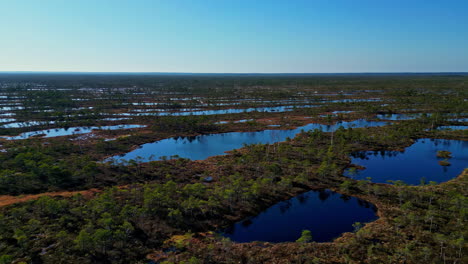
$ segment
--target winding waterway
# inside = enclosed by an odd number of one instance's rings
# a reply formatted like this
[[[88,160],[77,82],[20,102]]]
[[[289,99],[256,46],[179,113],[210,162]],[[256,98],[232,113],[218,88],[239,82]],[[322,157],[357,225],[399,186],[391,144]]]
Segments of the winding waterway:
[[[284,141],[288,138],[293,138],[303,130],[307,131],[316,129],[320,129],[325,132],[331,132],[336,130],[342,126],[345,128],[356,127],[367,127],[382,126],[387,124],[387,122],[375,121],[359,120],[347,122],[341,122],[331,125],[316,124],[314,123],[293,129],[289,130],[268,130],[252,132],[235,132],[216,134],[201,135],[192,137],[176,137],[162,140],[142,145],[137,149],[123,155],[115,156],[109,160],[114,159],[118,160],[120,159],[127,160],[141,158],[140,161],[148,161],[152,158],[157,160],[164,156],[167,157],[178,155],[177,156],[194,160],[202,160],[214,155],[223,155],[227,151],[240,148],[245,144],[259,144],[257,143],[268,144]]]

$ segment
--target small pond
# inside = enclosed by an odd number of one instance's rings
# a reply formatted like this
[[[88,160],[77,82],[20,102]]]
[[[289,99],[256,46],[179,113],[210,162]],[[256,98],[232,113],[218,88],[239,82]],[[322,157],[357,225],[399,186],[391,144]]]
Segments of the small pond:
[[[458,118],[454,119],[449,119],[449,121],[464,122],[468,122],[468,118]]]
[[[355,111],[333,111],[332,114],[345,114],[352,113]]]
[[[291,199],[277,203],[254,217],[238,222],[223,232],[224,236],[229,238],[233,241],[242,243],[255,241],[276,242],[292,242],[297,240],[301,235],[302,230],[311,230],[313,241],[318,242],[328,242],[338,237],[345,232],[350,232],[354,231],[353,224],[357,222],[365,223],[373,221],[377,219],[375,206],[367,202],[354,197],[346,196],[339,194],[329,190],[323,190],[319,191],[310,191],[297,196]]]
[[[370,98],[368,99],[344,99],[330,100],[326,100],[322,102],[335,103],[346,103],[363,102],[378,102],[383,100],[379,98]]]
[[[425,114],[417,113],[415,114],[379,114],[378,113],[377,118],[384,120],[390,120],[394,121],[401,120],[409,120],[418,118],[423,116]],[[429,115],[431,114],[426,114]]]
[[[13,122],[17,120],[13,118],[12,118],[0,118],[0,123],[2,123]]]
[[[17,106],[9,107],[11,106],[6,106],[4,107],[0,107],[0,111],[6,111],[21,110],[25,108],[21,106]]]
[[[117,115],[130,116],[174,116],[207,115],[232,114],[240,113],[259,112],[285,112],[294,110],[295,107],[300,108],[319,107],[316,105],[305,105],[301,106],[289,106],[267,107],[257,107],[237,109],[232,109],[210,110],[203,110],[199,111],[197,110],[193,111],[177,112],[158,112],[150,113],[152,112],[146,113],[122,113]]]
[[[7,137],[1,137],[9,140],[13,140],[26,139],[34,136],[45,135],[42,137],[46,138],[62,136],[67,136],[72,135],[89,133],[93,130],[115,130],[124,129],[141,128],[146,126],[144,125],[116,125],[112,126],[103,126],[81,127],[59,128],[42,130],[36,131],[26,132],[21,134],[17,136]]]
[[[454,130],[467,130],[468,128],[468,126],[464,125],[451,125],[449,126],[440,126],[435,129],[438,130],[445,130],[449,131]]]
[[[241,119],[243,120],[231,121],[220,121],[213,123],[216,124],[227,124],[231,122],[234,123],[243,123],[251,121],[254,121],[254,119]]]
[[[27,127],[52,124],[56,123],[53,121],[27,121],[25,122],[18,122],[3,124],[0,125],[0,128],[23,128]]]
[[[351,174],[348,169],[345,173],[346,176],[361,180],[371,176],[371,182],[385,183],[389,180],[401,180],[408,184],[416,185],[420,183],[421,177],[427,181],[445,182],[459,175],[464,169],[468,167],[468,141],[456,140],[434,139],[419,139],[412,145],[406,148],[403,152],[395,151],[383,151],[375,152],[373,151],[354,153],[352,159],[352,163],[367,168],[363,170],[357,170],[355,174]],[[442,158],[437,158],[436,153],[440,150],[446,150],[452,152],[452,158],[448,159],[450,166],[442,166],[438,163]]]
[[[106,121],[117,121],[128,120],[132,118],[128,118],[124,117],[125,118],[104,118],[101,120]]]

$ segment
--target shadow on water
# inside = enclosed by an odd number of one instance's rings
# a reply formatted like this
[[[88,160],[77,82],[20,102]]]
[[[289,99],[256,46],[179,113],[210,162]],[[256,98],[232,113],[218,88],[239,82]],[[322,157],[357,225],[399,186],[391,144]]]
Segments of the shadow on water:
[[[421,180],[425,181],[444,182],[456,177],[468,166],[468,142],[460,140],[430,139],[418,139],[414,144],[408,147],[403,152],[395,151],[377,151],[357,152],[352,154],[352,163],[366,168],[353,173],[349,170],[345,171],[345,176],[361,180],[370,177],[372,182],[382,183],[386,183],[390,180],[400,180],[413,185],[420,184]],[[452,158],[448,159],[450,166],[442,166],[438,163],[443,159],[437,157],[437,151],[444,150],[452,152]]]
[[[336,193],[330,190],[321,190],[319,191],[310,191],[299,195],[291,199],[277,203],[256,216],[241,221],[224,230],[223,235],[236,242],[250,242],[255,241],[278,242],[287,242],[296,241],[301,235],[302,230],[309,230],[312,232],[313,240],[317,242],[327,242],[339,237],[342,233],[353,231],[353,224],[356,222],[366,223],[377,219],[375,206],[367,202],[354,197],[346,196]]]

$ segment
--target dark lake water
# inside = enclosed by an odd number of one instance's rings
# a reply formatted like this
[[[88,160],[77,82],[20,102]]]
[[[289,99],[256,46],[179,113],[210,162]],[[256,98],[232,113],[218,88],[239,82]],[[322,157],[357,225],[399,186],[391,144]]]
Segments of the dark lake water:
[[[320,242],[327,242],[339,237],[342,233],[353,231],[353,223],[357,222],[366,223],[377,219],[375,206],[367,202],[354,197],[344,196],[329,190],[324,190],[320,191],[311,191],[304,193],[289,200],[280,202],[267,209],[256,216],[242,221],[235,224],[231,227],[224,231],[223,235],[236,242],[250,242],[255,241],[278,242],[283,242],[296,241],[301,235],[302,230],[311,230],[313,241]]]
[[[393,151],[369,152],[355,153],[352,159],[352,163],[366,167],[366,170],[358,170],[356,175],[350,175],[348,170],[344,175],[350,177],[357,179],[366,179],[366,177],[372,177],[372,182],[383,183],[387,183],[388,180],[401,180],[409,184],[415,185],[420,183],[420,179],[424,177],[426,181],[445,182],[459,175],[464,169],[468,167],[468,141],[456,140],[432,139],[419,139],[412,145],[403,152]],[[437,163],[441,159],[436,157],[437,151],[446,150],[452,152],[452,158],[448,160],[451,164],[450,166],[442,166]]]
[[[314,124],[310,124],[291,130],[268,130],[253,132],[235,132],[216,134],[203,135],[192,137],[175,137],[141,145],[141,147],[121,156],[114,156],[113,159],[121,159],[128,160],[142,157],[144,161],[149,161],[151,156],[156,160],[163,156],[167,157],[177,155],[180,157],[187,158],[194,160],[202,160],[215,155],[221,155],[230,150],[241,148],[245,144],[255,144],[260,143],[264,144],[285,141],[287,137],[292,138],[303,130],[306,131],[316,129],[320,129],[326,132],[334,131],[341,126],[346,128],[353,127],[363,127],[382,126],[388,123],[382,122],[369,121],[361,119],[349,122],[340,122],[333,125]]]
[[[27,132],[21,134],[17,136],[7,137],[2,137],[8,140],[13,140],[26,139],[30,137],[44,134],[44,138],[73,135],[78,134],[83,134],[92,132],[92,130],[112,130],[125,129],[138,128],[145,127],[145,125],[115,125],[113,126],[105,126],[81,127],[59,128],[44,130],[35,131]]]

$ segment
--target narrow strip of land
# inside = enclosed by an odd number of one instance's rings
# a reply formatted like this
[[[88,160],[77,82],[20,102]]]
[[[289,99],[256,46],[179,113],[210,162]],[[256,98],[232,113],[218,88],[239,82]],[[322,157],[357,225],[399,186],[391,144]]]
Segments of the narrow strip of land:
[[[15,196],[7,195],[1,195],[0,198],[0,207],[2,207],[18,203],[25,202],[38,199],[43,196],[48,196],[53,197],[57,196],[66,197],[70,197],[77,194],[80,194],[86,197],[90,197],[95,195],[97,193],[102,191],[93,187],[92,189],[79,191],[67,191],[49,192],[37,194],[31,194]]]

